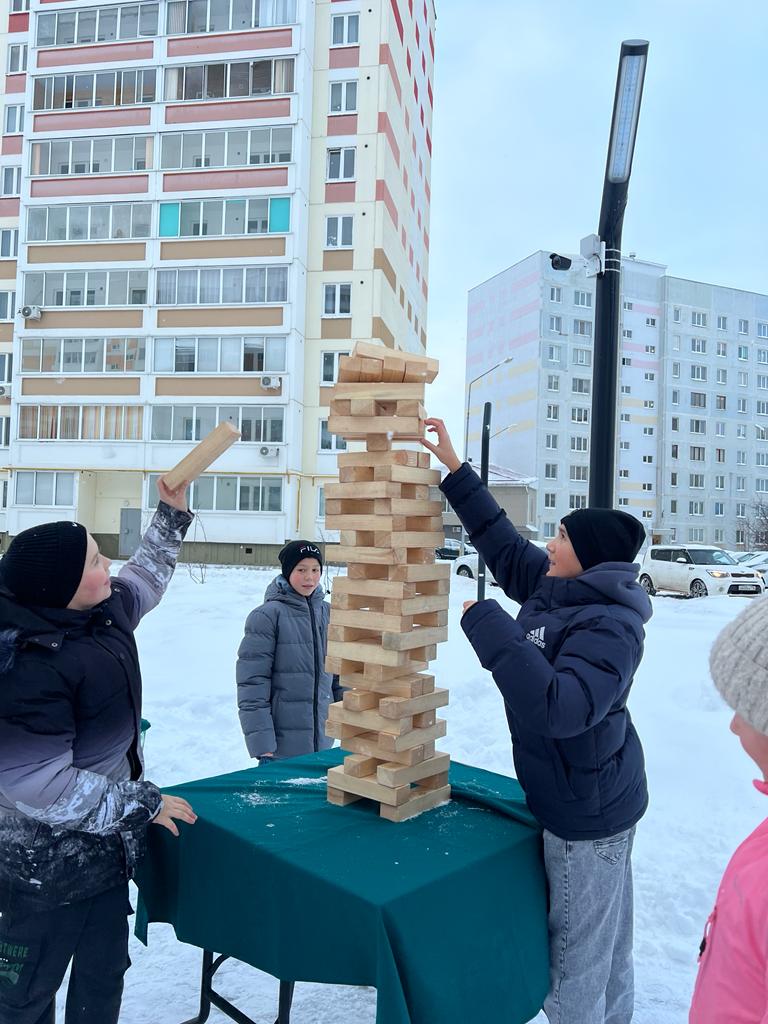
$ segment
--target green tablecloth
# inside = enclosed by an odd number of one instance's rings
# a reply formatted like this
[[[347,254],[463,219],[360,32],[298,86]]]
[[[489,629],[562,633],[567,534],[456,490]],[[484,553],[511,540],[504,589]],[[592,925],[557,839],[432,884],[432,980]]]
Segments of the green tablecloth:
[[[539,827],[527,809],[517,781],[458,763],[451,764],[452,803],[400,824],[380,819],[375,805],[363,801],[343,808],[326,803],[324,773],[344,755],[337,749],[175,787],[172,792],[188,799],[199,816],[195,826],[182,826],[178,841],[161,829],[150,829],[150,852],[137,878],[142,899],[136,933],[146,940],[146,921],[170,922],[181,941],[235,957],[281,979],[372,986],[377,988],[377,1024],[521,1024],[537,1014],[548,987],[546,892]]]

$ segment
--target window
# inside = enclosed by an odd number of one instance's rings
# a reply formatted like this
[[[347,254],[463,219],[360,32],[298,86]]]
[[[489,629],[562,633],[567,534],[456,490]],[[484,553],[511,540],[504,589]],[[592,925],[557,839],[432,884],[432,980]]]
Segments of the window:
[[[656,346],[654,345],[645,345],[644,347],[644,351],[649,354],[655,354],[656,352]]]
[[[670,499],[670,514],[677,514],[677,506],[678,504],[676,499]]]
[[[168,35],[234,31],[276,25],[293,24],[296,20],[296,0],[243,0],[168,0],[167,31]]]
[[[20,44],[9,44],[7,50],[7,74],[11,75],[19,73],[26,72],[27,68],[28,43],[22,43]]]
[[[716,346],[716,355],[719,357],[727,357],[727,343],[722,341],[717,341]]]
[[[737,412],[740,414],[747,414],[748,408],[748,402],[746,398],[737,398]]]
[[[676,389],[673,389],[671,395],[671,405],[679,405],[679,401],[680,391]]]
[[[21,166],[7,166],[2,169],[2,196],[17,196],[20,194],[21,182]]]
[[[655,381],[655,373],[651,371],[646,371],[644,374],[644,380],[651,382]]]
[[[357,94],[358,84],[356,80],[348,81],[330,82],[329,109],[330,114],[342,114],[357,112]]]
[[[95,107],[135,105],[154,102],[156,93],[156,70],[152,68],[143,70],[107,71],[60,74],[36,78],[34,82],[33,109],[37,111]]]
[[[266,95],[276,95],[294,92],[294,58],[276,58],[226,63],[217,63],[202,65],[174,66],[165,68],[164,99],[169,102],[182,101],[194,101]]]
[[[66,139],[31,143],[30,174],[35,177],[92,174],[108,174],[114,172],[126,172],[151,169],[153,162],[152,138],[148,136],[131,136],[120,135],[111,137]]]
[[[727,330],[727,317],[723,315],[717,315],[717,329],[723,331]]]
[[[620,393],[623,395],[631,395],[631,386],[622,384],[621,386]]]
[[[757,322],[757,334],[758,338],[764,339],[768,339],[768,322]]]
[[[586,436],[571,436],[570,441],[570,450],[574,452],[587,453],[589,440]]]
[[[631,414],[622,412],[620,415],[620,421],[623,422],[627,422],[627,423],[631,422]]]
[[[736,437],[739,439],[746,439],[747,435],[747,429],[746,424],[736,424]],[[723,436],[725,435],[725,431],[723,431]]]
[[[691,379],[706,382],[707,380],[707,368],[705,365],[697,364],[692,364],[691,369]]]
[[[706,339],[694,337],[691,340],[691,352],[705,354],[707,349],[707,344]]]
[[[718,368],[716,372],[716,380],[717,384],[727,385],[727,370],[723,368]]]
[[[331,17],[331,47],[357,45],[359,42],[359,14],[347,14],[343,15],[336,15]]]
[[[573,321],[573,334],[579,336],[588,337],[592,337],[592,325],[591,321],[581,320],[577,319]]]
[[[656,317],[647,317],[645,321],[646,326],[655,328],[657,324]]]
[[[702,516],[704,515],[704,501],[696,500],[698,501],[689,501],[689,515]]]
[[[326,217],[326,237],[325,248],[349,248],[353,246],[353,215],[346,216],[332,216]]]
[[[559,405],[553,403],[547,404],[546,415],[546,419],[549,421],[559,421]]]
[[[680,368],[681,364],[678,362],[673,362],[672,365],[671,374],[673,378],[680,378]]]
[[[703,528],[690,528],[688,531],[688,541],[694,543],[703,543],[705,538]]]
[[[724,502],[720,501],[716,501],[713,503],[714,517],[723,517],[725,513],[724,512]]]
[[[547,361],[551,363],[560,363],[562,358],[562,346],[555,344],[549,344],[547,347]]]
[[[692,311],[691,316],[691,325],[698,327],[707,327],[707,314],[703,312]]]
[[[746,503],[742,502],[737,502],[735,508],[735,514],[737,518],[746,518]]]
[[[544,472],[545,479],[553,480],[557,479],[557,464],[553,463],[545,463],[545,474]]]
[[[288,267],[278,266],[227,267],[221,268],[213,267],[165,270],[158,270],[156,300],[158,305],[214,305],[287,303]]]
[[[58,440],[141,440],[143,435],[143,407],[139,405],[126,406],[70,405],[63,406],[47,405],[43,406],[23,405],[19,407],[18,436],[20,440],[33,439],[49,441]]]
[[[653,409],[655,406],[655,401],[647,399],[643,401],[643,408],[648,409]]]
[[[589,424],[590,412],[589,408],[581,407],[576,407],[571,410],[571,422],[581,424]]]
[[[619,470],[619,477],[623,479],[628,479],[629,477],[629,469],[625,468]]]
[[[324,306],[323,317],[346,316],[351,316],[351,284],[326,284],[324,287]]]
[[[286,340],[284,336],[200,336],[155,338],[153,367],[154,373],[259,373],[284,372],[286,365]]]
[[[558,375],[554,374],[549,374],[547,378],[547,390],[554,392],[559,392],[560,388],[560,379]]]
[[[622,451],[626,451],[630,450],[630,441],[619,441],[619,449]]]
[[[632,301],[624,300],[623,303],[623,309],[628,311],[632,311],[633,309],[633,303]]]
[[[554,509],[556,506],[556,494],[553,492],[544,492],[544,509]]]
[[[698,392],[691,392],[690,399],[691,408],[706,408],[707,403],[706,398],[707,398],[706,393]]]
[[[671,418],[671,430],[674,432],[679,431],[679,416],[675,416]]]
[[[651,492],[653,489],[653,484],[651,483],[643,483],[642,486],[642,490],[647,492]]]
[[[549,332],[560,334],[562,333],[562,317],[558,315],[549,315]]]
[[[678,323],[682,322],[681,307],[673,307],[673,322]]]
[[[27,273],[24,277],[24,300],[26,304],[42,306],[100,306],[147,305],[148,272],[144,270],[123,270],[101,271],[68,271]]]
[[[6,134],[19,134],[23,133],[24,127],[24,122],[25,106],[22,104],[13,104],[5,106],[5,115],[4,130]]]
[[[768,416],[768,402],[763,400],[758,400],[756,404],[756,411],[757,415]]]
[[[281,443],[284,439],[284,407],[275,405],[265,406],[233,406],[183,405],[163,406],[157,405],[152,408],[151,441],[200,441],[220,422],[229,421],[241,431],[241,441],[248,443]]]
[[[327,156],[327,181],[346,180],[353,180],[355,177],[355,157],[356,151],[354,147],[336,149],[329,149]]]
[[[559,438],[557,434],[548,433],[550,434],[546,434],[545,441],[545,447],[549,450],[554,450],[558,448],[558,444]]]
[[[569,479],[572,481],[586,482],[588,478],[588,466],[575,466],[571,465],[569,469]]]
[[[37,24],[37,46],[41,47],[80,44],[156,36],[158,29],[158,3],[154,2],[102,8],[38,15]]]
[[[621,506],[628,506],[629,504],[629,499],[626,497],[620,497],[618,500],[618,505]]]
[[[737,450],[736,457],[736,464],[740,466],[746,466],[747,462],[747,455],[746,451],[742,450]],[[719,450],[722,451],[724,456],[724,450]]]
[[[726,426],[725,422],[721,421],[717,421],[715,425],[715,435],[724,437],[726,433]]]
[[[274,513],[282,511],[282,480],[278,477],[203,475],[193,483],[190,504],[197,510],[230,512],[251,512]],[[159,475],[153,474],[148,477],[147,500],[147,508],[154,508],[158,500],[156,484]]]
[[[749,332],[749,321],[746,319],[739,319],[739,334],[743,335],[747,335]]]
[[[219,236],[228,237],[272,233],[286,233],[290,228],[290,197],[265,197],[252,198],[191,200],[173,203],[160,203],[159,237],[190,237]]]
[[[15,476],[15,504],[23,506],[74,507],[74,472],[42,472],[16,471]]]
[[[701,446],[690,446],[689,455],[690,461],[705,461],[705,448]]]
[[[0,258],[16,258],[18,254],[18,229],[6,229],[0,230]]]
[[[31,242],[44,241],[77,241],[134,238],[149,238],[151,233],[151,203],[120,203],[110,204],[44,207],[38,206],[28,208],[27,240]]]
[[[543,523],[543,529],[544,539],[551,539],[555,537],[557,524],[553,522],[549,521]]]
[[[592,295],[590,292],[582,290],[575,290],[574,295],[574,305],[578,306],[592,308]]]
[[[587,496],[583,494],[582,495],[570,494],[569,497],[569,509],[573,510],[587,507]]]
[[[16,295],[15,291],[0,291],[0,321],[13,321],[16,313]]]
[[[581,378],[573,378],[572,383],[572,393],[577,394],[590,395],[591,385],[590,380]]]
[[[725,489],[725,474],[716,474],[714,480],[714,485],[715,489],[721,490]]]
[[[11,0],[10,11],[12,13],[19,13],[29,11],[29,0]]]
[[[625,356],[621,358],[621,365],[627,367],[631,367],[632,363],[631,357]]]
[[[346,450],[346,442],[342,436],[331,434],[328,428],[328,419],[320,419],[320,428],[319,451],[341,451]]]
[[[23,373],[63,373],[143,372],[145,368],[145,339],[135,337],[121,337],[115,338],[89,337],[85,338],[23,338],[22,343],[22,356],[21,369]]]
[[[705,477],[703,473],[693,473],[689,475],[689,487],[693,489],[703,489],[705,485]]]
[[[326,384],[332,384],[336,382],[338,378],[339,362],[340,357],[350,355],[349,351],[336,352],[330,351],[321,352],[321,383]]]
[[[716,395],[715,400],[716,404],[715,407],[717,411],[725,411],[727,407],[727,396],[723,395]]]
[[[672,349],[675,351],[680,351],[681,347],[681,336],[676,334],[672,336]]]
[[[591,350],[579,348],[574,348],[572,352],[572,357],[574,365],[589,367],[592,365]]]
[[[747,361],[749,357],[749,351],[748,346],[743,345],[739,345],[737,351],[737,356],[740,361]]]
[[[670,475],[670,486],[678,486],[678,473],[673,471]]]
[[[560,286],[550,286],[550,301],[560,303],[562,300],[562,291]]]
[[[642,456],[642,459],[643,463],[648,464],[652,464],[654,460],[652,455],[647,455],[647,454]]]

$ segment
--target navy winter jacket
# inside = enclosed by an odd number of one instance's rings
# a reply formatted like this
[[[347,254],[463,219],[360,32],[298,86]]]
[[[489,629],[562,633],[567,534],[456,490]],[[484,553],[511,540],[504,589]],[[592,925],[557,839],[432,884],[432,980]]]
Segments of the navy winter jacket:
[[[632,827],[644,813],[648,799],[642,747],[625,704],[643,652],[644,624],[651,616],[650,600],[637,582],[637,566],[628,563],[604,562],[571,579],[547,578],[548,560],[546,553],[522,538],[467,463],[442,482],[441,488],[503,591],[522,606],[515,620],[492,599],[476,603],[462,617],[462,625],[483,666],[491,672],[504,700],[513,746],[515,769],[532,811],[545,828],[566,840],[604,838]]]
[[[308,599],[296,592],[280,574],[267,587],[264,604],[252,610],[246,621],[245,633],[239,649],[236,671],[239,715],[248,750],[252,758],[272,753],[281,758],[290,757],[330,748],[334,742],[324,734],[329,704],[340,699],[343,691],[338,687],[338,678],[325,671],[330,606],[324,599],[324,589],[319,585]]]

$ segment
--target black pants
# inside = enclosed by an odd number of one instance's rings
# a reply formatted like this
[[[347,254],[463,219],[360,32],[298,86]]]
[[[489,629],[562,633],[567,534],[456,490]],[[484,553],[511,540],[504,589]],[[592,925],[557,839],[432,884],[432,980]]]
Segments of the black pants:
[[[117,1024],[123,988],[123,976],[129,965],[127,916],[131,911],[126,883],[87,900],[49,910],[0,915],[0,1024],[55,1024],[55,998],[68,966],[72,962],[66,1005],[65,1024]]]

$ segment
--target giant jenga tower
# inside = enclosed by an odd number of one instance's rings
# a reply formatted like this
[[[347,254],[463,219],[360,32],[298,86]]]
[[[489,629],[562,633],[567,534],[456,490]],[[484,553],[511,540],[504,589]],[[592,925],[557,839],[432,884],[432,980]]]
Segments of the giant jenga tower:
[[[381,816],[399,822],[449,800],[449,754],[435,753],[435,740],[445,735],[445,721],[436,717],[436,710],[448,703],[448,690],[435,688],[434,677],[424,671],[436,656],[436,644],[446,639],[450,565],[435,563],[434,548],[443,544],[441,502],[429,499],[429,486],[440,482],[440,472],[429,468],[429,453],[393,448],[395,442],[417,441],[424,436],[424,387],[437,376],[437,360],[359,342],[350,357],[341,357],[338,382],[331,396],[329,430],[351,441],[364,441],[366,450],[339,455],[339,483],[326,486],[326,526],[342,531],[338,558],[348,564],[348,575],[333,580],[327,666],[347,688],[343,701],[330,707],[326,731],[351,752],[342,765],[328,771],[328,801],[343,805],[365,797],[379,802]]]

